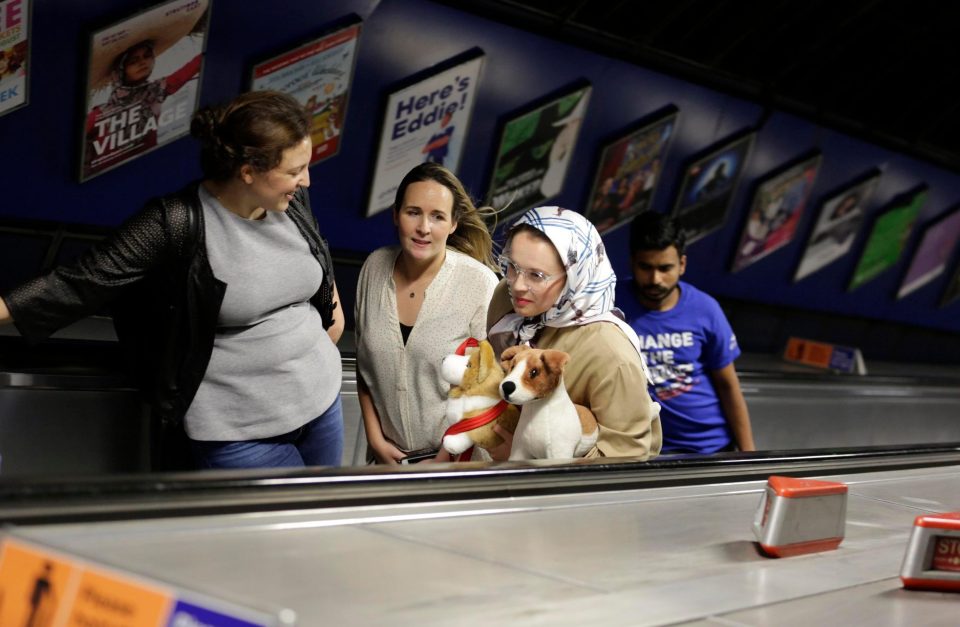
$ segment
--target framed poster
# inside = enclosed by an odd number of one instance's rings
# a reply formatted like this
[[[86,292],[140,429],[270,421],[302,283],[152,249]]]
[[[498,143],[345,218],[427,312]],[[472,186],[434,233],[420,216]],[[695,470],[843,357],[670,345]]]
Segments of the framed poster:
[[[251,78],[251,90],[271,90],[286,93],[294,97],[311,112],[311,137],[313,148],[310,166],[338,153],[340,146],[361,27],[358,22],[336,30],[254,66]]]
[[[426,76],[419,74],[389,95],[386,106],[366,213],[367,218],[391,207],[399,184],[408,171],[419,164],[429,161],[438,163],[455,173],[458,169],[477,92],[484,56],[480,49],[475,48],[426,71]]]
[[[93,33],[90,38],[84,104],[85,119],[81,145],[80,181],[87,180],[187,134],[199,99],[200,74],[208,24],[210,0],[169,0]]]
[[[0,0],[0,116],[27,104],[28,100],[29,50],[30,0]]]
[[[743,232],[734,253],[732,271],[737,272],[785,246],[793,239],[801,216],[805,208],[815,182],[822,156],[818,154],[802,160],[779,173],[769,177],[757,187]]]
[[[847,290],[852,291],[880,274],[897,263],[927,194],[925,189],[908,195],[905,199],[896,202],[879,216],[874,223],[862,254],[858,262]]]
[[[959,299],[960,299],[960,263],[958,266],[942,297],[941,296],[940,306],[944,307]]]
[[[654,115],[655,121],[642,122],[638,127],[610,143],[603,148],[586,208],[585,215],[602,234],[628,221],[634,216],[649,208],[659,179],[664,158],[676,126],[678,113],[674,106],[665,111]]]
[[[703,156],[694,159],[685,170],[672,215],[686,234],[688,244],[694,242],[720,227],[726,220],[728,207],[744,170],[756,134],[751,131],[741,133],[707,150]]]
[[[823,268],[848,253],[863,222],[866,206],[879,178],[879,173],[873,173],[867,178],[830,197],[822,206],[819,215],[807,242],[806,248],[794,276],[794,281],[798,281]]]
[[[576,86],[565,90],[560,96],[553,96],[506,121],[501,132],[486,203],[497,209],[504,210],[502,218],[517,214],[559,194],[562,188],[590,97],[592,88],[587,82],[578,82]]]
[[[960,238],[960,208],[954,208],[950,213],[937,220],[926,228],[897,294],[898,299],[906,296],[932,281],[944,272],[951,254]]]

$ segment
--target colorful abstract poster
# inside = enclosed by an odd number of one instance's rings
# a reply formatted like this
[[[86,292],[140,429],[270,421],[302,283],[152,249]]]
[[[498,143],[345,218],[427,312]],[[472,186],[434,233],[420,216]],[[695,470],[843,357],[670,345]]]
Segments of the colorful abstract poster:
[[[794,238],[799,221],[805,208],[815,182],[821,159],[818,154],[770,178],[759,185],[755,194],[745,226],[734,254],[732,271],[737,272],[785,246]]]
[[[476,96],[484,57],[481,51],[475,49],[442,64],[428,76],[393,92],[388,98],[366,213],[368,217],[392,207],[398,185],[409,170],[424,162],[436,162],[457,173]]]
[[[664,157],[674,133],[677,121],[677,113],[676,109],[652,123],[646,124],[604,147],[585,214],[602,234],[628,221],[637,214],[650,208],[656,186],[659,181]]]
[[[687,242],[692,243],[722,226],[726,220],[728,208],[743,172],[756,134],[751,132],[722,143],[720,147],[710,151],[704,156],[696,159],[686,168],[676,203],[672,215],[686,234]]]
[[[875,175],[833,196],[824,203],[812,231],[802,258],[795,274],[794,280],[798,281],[825,267],[849,252],[863,222],[866,206],[880,177]]]
[[[546,200],[559,194],[563,186],[592,90],[588,84],[579,87],[513,118],[505,123],[498,146],[491,184],[487,196],[487,204],[503,212],[504,218],[542,204]]]
[[[311,166],[339,152],[360,33],[360,24],[354,24],[326,35],[255,66],[252,74],[251,89],[279,91],[291,95],[307,108],[311,115],[311,136],[313,147]]]
[[[854,272],[848,290],[854,290],[877,276],[897,263],[911,232],[917,216],[927,196],[927,191],[921,191],[914,194],[908,199],[891,207],[876,219],[866,243],[864,250]]]
[[[927,227],[913,257],[910,265],[897,294],[897,298],[902,298],[932,281],[944,272],[951,254],[960,238],[960,209],[955,209],[949,214]]]
[[[200,75],[208,25],[210,0],[169,0],[113,25],[94,32],[90,38],[85,98],[85,118],[81,155],[80,180],[84,181],[118,166],[187,134],[199,99]]]
[[[27,104],[28,100],[30,0],[0,0],[0,116]]]

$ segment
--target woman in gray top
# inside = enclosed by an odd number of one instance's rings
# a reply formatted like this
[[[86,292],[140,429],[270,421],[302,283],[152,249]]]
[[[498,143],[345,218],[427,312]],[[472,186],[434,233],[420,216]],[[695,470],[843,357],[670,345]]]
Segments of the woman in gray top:
[[[176,193],[150,202],[108,239],[81,256],[78,261],[25,284],[0,298],[0,323],[13,321],[28,340],[39,340],[72,321],[112,304],[118,337],[136,362],[141,385],[161,422],[185,427],[197,465],[206,468],[242,468],[340,464],[344,425],[340,408],[341,360],[335,344],[344,328],[329,253],[308,203],[310,149],[309,116],[294,98],[275,92],[249,92],[222,107],[207,108],[195,114],[190,133],[200,141],[204,179]]]

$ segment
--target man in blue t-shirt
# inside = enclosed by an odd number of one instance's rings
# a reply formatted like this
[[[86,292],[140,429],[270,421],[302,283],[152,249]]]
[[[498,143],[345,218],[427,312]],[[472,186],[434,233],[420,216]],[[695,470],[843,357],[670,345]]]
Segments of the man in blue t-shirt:
[[[755,451],[748,411],[733,362],[741,354],[735,336],[716,299],[679,279],[685,272],[684,235],[674,222],[662,214],[647,210],[635,217],[631,225],[630,244],[633,281],[618,282],[616,302],[639,337],[642,351],[650,370],[652,396],[662,405],[663,453],[710,453],[727,450]]]

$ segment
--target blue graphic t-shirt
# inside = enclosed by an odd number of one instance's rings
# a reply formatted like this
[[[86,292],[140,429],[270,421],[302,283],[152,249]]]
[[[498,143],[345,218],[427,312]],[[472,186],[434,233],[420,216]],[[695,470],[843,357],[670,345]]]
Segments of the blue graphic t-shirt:
[[[735,336],[716,299],[685,282],[679,282],[680,298],[676,306],[666,311],[648,310],[640,305],[634,293],[634,282],[629,280],[617,283],[616,305],[625,313],[627,321],[639,336],[641,349],[651,372],[651,394],[661,405],[661,419],[663,431],[663,452],[683,452],[712,453],[729,446],[733,440],[708,371],[718,370],[733,362],[740,354]]]

